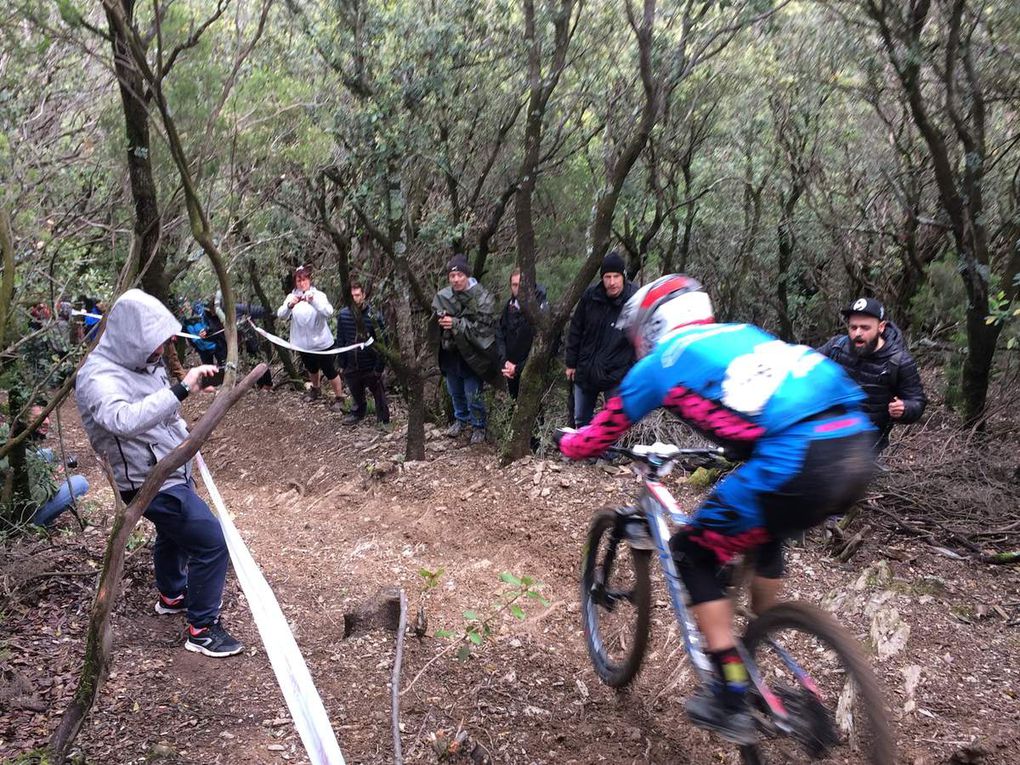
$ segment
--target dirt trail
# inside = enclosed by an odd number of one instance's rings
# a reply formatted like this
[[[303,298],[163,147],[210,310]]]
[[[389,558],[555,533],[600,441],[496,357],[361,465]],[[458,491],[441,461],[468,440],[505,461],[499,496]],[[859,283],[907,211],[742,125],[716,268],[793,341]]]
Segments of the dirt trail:
[[[351,764],[392,762],[388,683],[395,637],[381,630],[343,640],[343,614],[387,586],[402,586],[408,593],[413,618],[421,601],[428,620],[428,637],[406,639],[403,687],[429,665],[402,700],[405,761],[436,763],[430,736],[465,730],[500,763],[736,763],[736,753],[685,723],[680,704],[690,688],[662,588],[657,588],[653,645],[645,670],[630,693],[616,694],[600,685],[588,665],[578,619],[576,578],[583,535],[594,508],[620,501],[634,488],[631,479],[596,468],[535,459],[501,469],[491,448],[461,449],[441,437],[429,440],[428,461],[398,466],[391,459],[401,451],[399,434],[385,436],[366,423],[350,431],[321,406],[302,404],[293,395],[257,393],[241,400],[203,451],[225,500],[287,616]],[[950,762],[1013,763],[1020,761],[1020,634],[1016,625],[1020,573],[940,558],[898,539],[876,540],[848,564],[835,563],[811,545],[793,552],[791,586],[794,596],[828,604],[862,639],[871,641],[876,611],[899,616],[890,630],[910,628],[904,648],[876,665],[894,709],[903,763]],[[143,548],[129,559],[125,596],[116,613],[114,671],[78,741],[89,763],[307,763],[236,581],[228,580],[223,616],[249,649],[240,657],[216,662],[181,649],[183,619],[154,615],[149,553]],[[91,579],[59,576],[26,581],[26,573],[85,568],[100,556],[105,530],[19,543],[5,554],[0,575],[14,593],[5,612],[6,648],[0,659],[8,688],[15,673],[26,679],[43,710],[24,709],[1,694],[0,758],[42,744],[73,689],[89,609]],[[496,633],[463,662],[433,632],[463,629],[465,609],[487,613],[505,588],[498,578],[504,570],[542,580],[549,608],[529,604],[523,623],[506,614]],[[93,520],[108,524],[110,497],[71,408],[64,407],[65,425],[94,491]],[[422,569],[443,572],[436,587],[426,592]],[[912,666],[921,670],[912,699],[905,690]],[[376,477],[365,466],[390,462],[390,472]],[[189,402],[189,420],[199,413]]]

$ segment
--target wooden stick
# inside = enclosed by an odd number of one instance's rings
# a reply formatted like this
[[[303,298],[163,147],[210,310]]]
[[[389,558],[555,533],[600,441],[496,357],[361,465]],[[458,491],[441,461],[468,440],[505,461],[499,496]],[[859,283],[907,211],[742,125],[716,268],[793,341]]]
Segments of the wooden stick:
[[[126,545],[129,537],[145,510],[169,475],[193,457],[228,411],[265,371],[266,364],[262,363],[246,376],[243,381],[232,389],[221,391],[189,436],[154,466],[131,502],[122,508],[119,503],[104,557],[104,563],[88,626],[85,654],[77,689],[49,743],[49,753],[54,763],[64,763],[69,749],[94,701],[111,665],[112,634],[110,624],[113,606],[119,593],[124,566]]]
[[[406,594],[402,588],[400,594],[400,614],[398,626],[396,648],[393,668],[391,676],[391,709],[394,752],[394,765],[403,765],[400,730],[400,712],[399,708],[400,700],[400,682],[404,637],[406,629],[406,622],[407,600]]]

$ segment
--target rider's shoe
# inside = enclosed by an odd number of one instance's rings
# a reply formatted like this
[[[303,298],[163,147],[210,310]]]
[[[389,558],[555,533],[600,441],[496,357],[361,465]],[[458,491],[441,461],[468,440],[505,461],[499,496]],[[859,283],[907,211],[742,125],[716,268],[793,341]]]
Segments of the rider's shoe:
[[[710,688],[702,688],[696,695],[686,702],[686,713],[695,726],[718,733],[726,741],[739,745],[753,745],[757,740],[755,720],[741,698],[737,704],[726,703],[721,694]]]
[[[445,432],[446,437],[454,438],[460,436],[468,427],[467,423],[460,420],[455,420],[447,429]]]

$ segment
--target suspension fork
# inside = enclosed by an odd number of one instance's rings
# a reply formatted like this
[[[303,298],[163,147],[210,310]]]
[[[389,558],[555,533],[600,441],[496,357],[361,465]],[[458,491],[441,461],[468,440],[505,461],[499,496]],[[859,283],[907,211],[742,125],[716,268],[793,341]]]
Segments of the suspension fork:
[[[664,573],[675,618],[680,629],[684,647],[701,682],[709,683],[714,676],[713,666],[703,649],[701,635],[693,618],[686,605],[686,590],[680,577],[669,546],[670,533],[662,506],[649,486],[649,491],[642,498],[642,508],[654,541],[660,565]],[[660,487],[656,486],[657,491],[665,491]]]

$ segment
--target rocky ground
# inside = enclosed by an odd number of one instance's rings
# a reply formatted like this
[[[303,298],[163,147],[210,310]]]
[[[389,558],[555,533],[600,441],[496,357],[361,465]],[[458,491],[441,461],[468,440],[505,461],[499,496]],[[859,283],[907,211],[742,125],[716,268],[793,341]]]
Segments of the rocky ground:
[[[686,723],[680,705],[691,689],[661,583],[656,582],[652,651],[634,688],[620,695],[601,685],[588,664],[578,613],[577,574],[583,537],[593,509],[625,499],[635,486],[626,470],[533,458],[502,468],[492,446],[469,448],[433,433],[424,462],[400,464],[401,434],[383,433],[367,422],[351,430],[321,405],[302,404],[293,393],[250,393],[234,408],[203,452],[237,525],[277,596],[318,687],[348,763],[392,763],[389,685],[396,636],[385,629],[344,635],[344,615],[391,586],[405,589],[412,617],[402,664],[402,737],[405,762],[463,761],[476,746],[497,763],[736,763],[737,753]],[[849,562],[834,561],[814,537],[790,556],[792,595],[827,607],[866,644],[893,710],[901,762],[917,765],[953,763],[1015,764],[1020,757],[1020,571],[950,558],[920,540],[875,529]],[[212,660],[182,650],[183,616],[156,616],[148,544],[153,528],[144,520],[132,541],[123,594],[115,613],[113,669],[76,743],[80,758],[87,763],[307,763],[237,581],[228,579],[223,618],[248,649],[230,660]],[[13,761],[45,743],[75,688],[88,616],[112,510],[112,496],[85,440],[72,405],[63,409],[67,440],[94,488],[82,508],[91,525],[83,533],[69,516],[50,537],[21,538],[4,548],[0,559],[3,635],[0,639],[0,758]],[[523,621],[499,608],[510,586],[500,579],[503,572],[540,579],[548,607],[528,599]],[[467,612],[493,613],[494,631],[465,657],[458,658]],[[185,414],[194,421],[203,405],[189,400]],[[680,487],[681,502],[694,503],[694,491]],[[435,630],[449,630],[455,638],[436,638]]]

